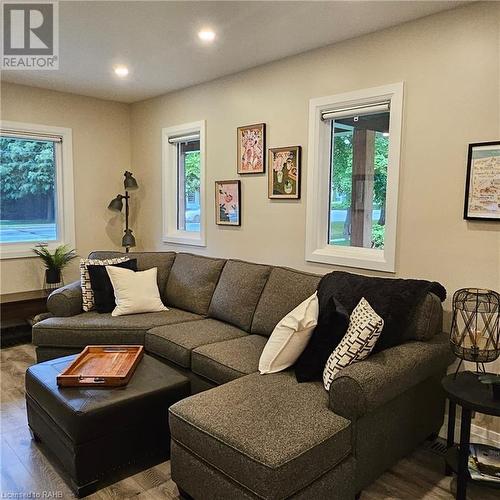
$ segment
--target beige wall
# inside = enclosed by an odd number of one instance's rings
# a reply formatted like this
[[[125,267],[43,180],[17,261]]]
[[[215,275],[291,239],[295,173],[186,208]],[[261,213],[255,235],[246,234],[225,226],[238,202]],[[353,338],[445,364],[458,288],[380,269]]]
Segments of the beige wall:
[[[76,248],[79,255],[85,256],[93,249],[119,248],[121,239],[121,219],[106,209],[108,202],[123,188],[123,171],[130,168],[130,110],[128,105],[63,93],[10,84],[1,83],[1,119],[71,128],[73,133],[73,152]],[[41,264],[37,258],[0,260],[1,293],[7,293],[40,289],[43,284],[43,273]],[[77,266],[76,262],[64,272],[66,283],[78,277]]]
[[[405,82],[405,109],[400,181],[397,250],[397,276],[440,280],[450,293],[463,286],[479,286],[500,289],[500,224],[491,222],[467,222],[462,219],[467,144],[473,142],[493,140],[500,138],[499,50],[500,5],[492,3],[469,6],[297,56],[228,77],[132,105],[132,161],[144,186],[140,207],[137,234],[141,247],[149,249],[174,249],[290,266],[322,273],[330,271],[333,267],[305,262],[304,254],[308,137],[308,102],[311,98],[401,81]],[[203,119],[207,122],[207,248],[166,245],[161,243],[161,128]],[[242,228],[229,228],[214,225],[214,180],[236,179],[236,126],[266,121],[268,130],[268,146],[303,145],[303,174],[302,199],[298,201],[268,200],[266,175],[242,176]]]

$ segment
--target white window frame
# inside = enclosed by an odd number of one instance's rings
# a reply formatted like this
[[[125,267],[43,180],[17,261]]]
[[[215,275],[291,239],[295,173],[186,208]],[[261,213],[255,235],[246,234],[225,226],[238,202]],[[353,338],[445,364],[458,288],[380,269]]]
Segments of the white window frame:
[[[32,251],[33,247],[40,243],[47,244],[47,248],[51,251],[61,245],[66,245],[75,249],[74,199],[73,166],[72,135],[72,129],[38,124],[1,120],[0,125],[0,131],[14,134],[17,132],[21,135],[43,136],[43,135],[60,137],[61,141],[56,143],[56,157],[60,159],[56,163],[56,225],[59,239],[53,241],[0,243],[0,249],[1,259],[36,257]]]
[[[163,229],[162,242],[167,243],[196,246],[206,246],[206,235],[205,164],[205,120],[170,127],[162,128],[162,199]],[[170,143],[168,139],[174,139],[181,136],[188,136],[198,133],[200,142],[200,232],[178,230],[178,160],[177,153],[178,143]]]
[[[388,272],[395,272],[396,239],[400,158],[402,127],[404,82],[392,84],[319,98],[311,99],[309,109],[309,138],[306,227],[306,245],[305,252],[307,261]],[[390,100],[389,150],[387,176],[385,233],[383,250],[367,248],[335,246],[328,243],[330,200],[330,159],[331,121],[321,121],[322,112],[332,109],[339,109],[345,107],[367,105]]]

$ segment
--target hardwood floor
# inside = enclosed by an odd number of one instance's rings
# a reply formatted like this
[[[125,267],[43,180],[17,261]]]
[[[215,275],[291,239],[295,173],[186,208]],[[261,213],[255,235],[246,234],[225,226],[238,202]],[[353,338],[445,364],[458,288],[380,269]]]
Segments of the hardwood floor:
[[[0,498],[48,498],[71,499],[75,497],[40,448],[31,438],[27,425],[24,397],[24,373],[27,367],[35,361],[34,347],[30,345],[23,345],[1,350],[0,361],[1,414],[0,431],[1,454],[0,471]],[[399,462],[362,493],[361,500],[400,499],[452,499],[456,480],[443,475],[442,457],[423,447]],[[134,475],[107,487],[87,497],[92,500],[125,499],[129,498],[175,500],[180,499],[178,491],[170,476],[170,462],[166,462]],[[475,500],[499,500],[498,491],[482,488],[468,487],[468,498]],[[34,495],[44,492],[46,496],[38,497]],[[207,496],[206,500],[212,500]]]

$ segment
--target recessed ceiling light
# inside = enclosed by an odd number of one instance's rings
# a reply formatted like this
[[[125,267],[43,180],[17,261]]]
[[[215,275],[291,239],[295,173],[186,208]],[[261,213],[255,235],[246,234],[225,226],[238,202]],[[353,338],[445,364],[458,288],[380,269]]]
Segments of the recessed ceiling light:
[[[201,40],[206,42],[210,42],[214,40],[215,38],[215,32],[211,30],[207,29],[206,29],[198,32],[198,35]]]
[[[129,71],[127,67],[123,65],[118,65],[120,66],[115,66],[114,69],[115,74],[121,78],[122,78],[126,77],[129,73]]]

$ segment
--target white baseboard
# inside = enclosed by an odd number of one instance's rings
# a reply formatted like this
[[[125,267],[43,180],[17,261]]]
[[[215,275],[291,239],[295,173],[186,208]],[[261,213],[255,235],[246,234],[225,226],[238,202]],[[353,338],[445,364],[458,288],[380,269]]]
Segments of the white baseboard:
[[[477,440],[481,440],[500,448],[500,433],[484,428],[474,424],[471,424],[471,442],[473,439]]]
[[[500,433],[491,430],[474,424],[472,422],[471,427],[470,442],[478,442],[491,445],[500,448]],[[458,443],[460,438],[460,418],[457,418],[455,424],[455,442]],[[447,438],[447,421],[448,417],[446,414],[445,419],[445,423],[442,427],[439,432],[439,436],[445,439]]]

